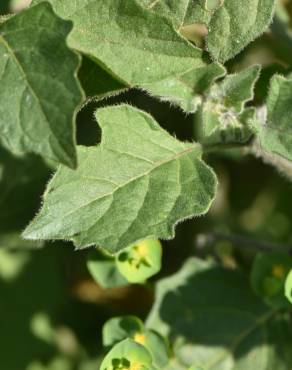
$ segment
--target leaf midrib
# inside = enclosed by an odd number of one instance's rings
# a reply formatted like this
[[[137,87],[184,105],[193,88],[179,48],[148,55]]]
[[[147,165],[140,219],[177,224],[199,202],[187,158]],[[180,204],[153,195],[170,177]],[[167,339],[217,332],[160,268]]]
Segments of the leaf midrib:
[[[172,157],[165,160],[161,160],[153,163],[155,163],[156,164],[152,167],[146,172],[134,177],[120,185],[116,186],[112,191],[101,196],[97,198],[91,199],[90,201],[75,209],[66,214],[64,214],[62,218],[66,218],[71,215],[83,208],[95,202],[112,195],[121,188],[143,177],[148,175],[153,171],[159,167],[172,161],[174,161],[179,158],[183,156],[193,152],[197,149],[197,145],[193,144],[191,147],[177,153],[173,156]],[[52,221],[46,224],[47,227],[50,224],[54,223],[55,220]],[[38,230],[37,228],[34,232]]]

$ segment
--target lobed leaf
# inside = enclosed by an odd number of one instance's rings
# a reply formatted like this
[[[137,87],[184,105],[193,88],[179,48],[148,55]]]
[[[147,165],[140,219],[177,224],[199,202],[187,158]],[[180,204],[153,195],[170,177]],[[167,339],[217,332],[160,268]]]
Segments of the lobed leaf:
[[[56,16],[49,4],[43,3],[12,17],[0,25],[0,82],[1,86],[0,97],[1,104],[0,111],[0,141],[7,147],[16,152],[31,152],[39,154],[54,161],[62,163],[72,168],[76,167],[77,162],[75,142],[75,129],[73,125],[77,106],[81,103],[82,92],[75,76],[79,65],[79,57],[66,46],[66,38],[71,29],[71,23],[62,20]]]
[[[174,237],[174,225],[181,220],[203,214],[208,210],[215,194],[216,186],[216,178],[213,172],[201,159],[201,150],[198,144],[180,142],[161,129],[157,123],[148,114],[126,105],[99,109],[96,115],[103,132],[102,143],[97,147],[79,147],[80,166],[74,171],[61,166],[48,186],[41,211],[24,232],[24,236],[29,239],[71,239],[79,248],[95,244],[114,252],[122,249],[143,239],[170,238]]]

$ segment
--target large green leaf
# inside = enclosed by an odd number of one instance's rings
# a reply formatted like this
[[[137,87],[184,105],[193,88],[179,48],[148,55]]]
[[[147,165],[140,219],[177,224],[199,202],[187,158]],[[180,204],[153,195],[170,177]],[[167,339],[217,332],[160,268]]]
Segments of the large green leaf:
[[[267,100],[267,115],[266,120],[261,120],[258,124],[258,137],[259,145],[263,150],[280,156],[292,161],[292,84],[292,78],[287,78],[277,75],[272,78],[269,93]]]
[[[290,370],[292,365],[292,356],[290,348],[292,337],[292,332],[284,318],[275,316],[277,311],[270,310],[260,302],[252,292],[245,278],[241,274],[219,268],[191,257],[185,264],[181,270],[174,275],[163,280],[158,284],[155,303],[148,319],[147,327],[154,328],[164,335],[169,335],[174,344],[176,359],[187,368],[193,364],[200,366],[205,370],[244,370],[248,369],[267,370]]]
[[[111,251],[117,251],[142,239],[157,238],[172,238],[174,234],[174,225],[180,220],[205,213],[208,209],[214,197],[216,188],[216,179],[214,173],[201,159],[201,150],[198,144],[180,142],[161,129],[150,115],[126,105],[99,109],[96,114],[103,133],[102,143],[97,147],[79,147],[80,166],[74,171],[61,166],[50,183],[44,197],[44,203],[40,212],[24,233],[25,237],[31,239],[69,239],[74,241],[77,246],[82,247],[96,244]]]
[[[191,44],[179,35],[174,29],[171,21],[159,14],[146,10],[135,0],[78,0],[74,1],[68,0],[49,0],[56,12],[62,17],[73,21],[74,26],[68,40],[70,46],[88,56],[129,86],[141,85],[179,75],[204,64],[202,60],[202,51]],[[37,0],[33,3],[37,3],[43,0]]]
[[[82,94],[75,75],[79,64],[79,57],[67,48],[66,41],[67,36],[71,29],[71,23],[62,20],[54,14],[49,4],[43,3],[12,17],[0,25],[0,99],[1,103],[0,112],[0,140],[6,146],[17,152],[34,152],[45,157],[72,167],[76,166],[75,130],[73,124],[76,109],[81,100]]]

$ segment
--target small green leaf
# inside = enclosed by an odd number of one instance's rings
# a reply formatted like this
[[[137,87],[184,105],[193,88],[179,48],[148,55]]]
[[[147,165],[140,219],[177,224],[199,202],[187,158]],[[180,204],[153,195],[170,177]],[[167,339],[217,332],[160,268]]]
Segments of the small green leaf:
[[[0,98],[1,103],[0,114],[0,139],[3,144],[12,150],[18,152],[34,152],[54,161],[62,163],[73,168],[76,167],[77,161],[75,143],[75,130],[73,124],[77,107],[81,103],[82,94],[75,75],[79,64],[79,57],[66,46],[66,38],[72,27],[70,22],[63,21],[55,15],[49,3],[44,3],[19,13],[0,25],[0,81],[1,85]]]
[[[116,260],[117,266],[120,272],[129,282],[134,283],[141,283],[143,282],[160,271],[161,267],[162,249],[160,242],[157,240],[145,240],[130,246],[126,248],[116,255]]]
[[[104,252],[100,250],[94,249],[88,253],[87,262],[87,267],[90,273],[93,278],[101,287],[106,288],[110,288],[124,286],[128,284],[127,280],[122,276],[118,269],[116,265],[115,258]]]
[[[201,141],[207,144],[230,143],[245,143],[251,138],[255,131],[253,124],[255,120],[255,110],[252,108],[245,109],[245,104],[249,101],[253,99],[253,94],[254,86],[259,76],[260,66],[254,66],[243,71],[237,74],[228,75],[222,82],[212,85],[200,110],[201,128]]]
[[[290,271],[286,278],[285,285],[285,295],[287,299],[288,299],[291,304],[292,302],[292,270],[290,270]]]
[[[167,365],[169,361],[169,353],[168,346],[164,338],[156,332],[152,330],[146,330],[141,320],[134,316],[124,316],[110,319],[105,324],[103,328],[103,346],[112,346],[121,341],[127,338],[131,339],[147,348],[151,354],[153,359],[153,365],[158,367],[160,369]]]
[[[253,264],[251,275],[251,283],[254,290],[260,297],[262,297],[267,304],[273,307],[286,307],[288,303],[284,296],[284,290],[285,280],[292,266],[292,259],[287,254],[278,252],[272,253],[259,253],[256,257]]]
[[[258,137],[259,145],[263,150],[283,157],[292,162],[292,126],[291,122],[292,112],[292,79],[277,75],[272,78],[270,89],[267,100],[267,114],[266,121],[258,122],[257,126],[258,130]]]
[[[128,86],[142,85],[182,74],[195,67],[203,66],[202,51],[191,44],[177,33],[173,27],[172,22],[162,15],[146,10],[135,0],[121,0],[91,1],[77,0],[73,2],[69,0],[50,0],[56,13],[63,18],[71,20],[74,26],[68,40],[69,45],[74,49],[88,56]],[[33,3],[37,3],[43,0],[38,0]]]
[[[180,220],[206,213],[212,203],[216,189],[216,178],[213,172],[201,159],[201,148],[197,144],[180,142],[163,130],[148,114],[126,105],[99,109],[96,115],[104,134],[100,146],[87,148],[79,147],[80,166],[74,171],[61,166],[47,188],[42,209],[25,231],[24,236],[29,239],[71,239],[79,247],[97,245],[114,253],[143,239],[174,237],[174,226]]]
[[[104,359],[100,367],[100,370],[156,370],[152,364],[152,356],[145,347],[141,345],[130,339],[127,339],[119,343],[114,346]]]
[[[134,340],[135,336],[144,333],[144,325],[142,321],[138,318],[134,316],[123,316],[121,317],[116,317],[112,318],[105,323],[103,327],[102,334],[103,345],[106,347],[110,347],[127,338],[131,338]]]
[[[213,85],[210,91],[210,97],[214,99],[219,104],[223,104],[227,108],[232,109],[238,113],[242,112],[246,103],[253,99],[254,93],[254,87],[259,75],[261,67],[257,65],[255,65],[236,74],[227,75],[225,79],[220,83]]]

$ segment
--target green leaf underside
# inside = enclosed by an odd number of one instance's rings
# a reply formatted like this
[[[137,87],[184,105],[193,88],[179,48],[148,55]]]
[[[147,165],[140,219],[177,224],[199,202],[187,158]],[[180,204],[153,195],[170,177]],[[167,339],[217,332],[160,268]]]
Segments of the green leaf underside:
[[[267,101],[267,118],[263,125],[260,121],[257,125],[259,131],[258,134],[259,145],[265,150],[272,153],[277,154],[291,161],[292,159],[292,124],[291,120],[292,114],[292,79],[287,79],[281,76],[277,75],[272,78]]]
[[[75,167],[77,162],[73,122],[76,108],[83,97],[75,75],[79,64],[79,57],[66,46],[66,38],[72,27],[70,22],[63,21],[54,14],[49,4],[44,3],[20,13],[0,25],[0,82],[1,86],[0,97],[1,104],[0,111],[0,139],[4,145],[17,152],[33,152],[71,167]]]
[[[162,100],[166,100],[179,107],[186,112],[190,113],[194,113],[197,109],[202,100],[201,96],[212,84],[215,80],[225,75],[226,71],[224,67],[217,63],[213,63],[202,67],[196,68],[180,76],[161,81],[146,86],[147,91],[152,95],[157,96]]]
[[[202,122],[201,131],[202,141],[209,144],[228,143],[244,143],[248,141],[254,133],[255,129],[252,125],[255,120],[255,108],[244,108],[246,103],[254,98],[254,86],[259,76],[260,66],[253,66],[237,74],[233,74],[229,75],[221,82],[212,86],[203,103],[200,112],[200,117]]]
[[[194,363],[206,370],[241,370],[251,368],[261,370],[271,370],[275,368],[283,370],[289,370],[292,365],[290,346],[292,338],[292,333],[290,329],[283,329],[286,325],[282,319],[269,322],[275,313],[262,304],[252,293],[245,279],[238,273],[211,266],[204,262],[191,257],[179,272],[172,276],[163,280],[158,284],[155,303],[146,326],[154,328],[164,335],[170,335],[174,343],[175,357],[186,369]],[[272,343],[278,343],[280,341],[284,347],[275,348]]]
[[[70,46],[97,61],[104,68],[129,86],[142,85],[184,73],[195,67],[203,66],[202,51],[191,44],[179,35],[174,29],[170,20],[158,14],[146,11],[136,0],[97,0],[77,0],[73,2],[69,0],[49,0],[56,12],[62,17],[73,21],[74,26],[68,40]],[[38,0],[34,3],[42,1]]]
[[[236,0],[184,0],[180,1],[172,0],[139,0],[146,9],[162,14],[173,22],[174,26],[177,30],[181,30],[183,26],[188,26],[198,24],[203,24],[207,26],[208,30],[208,34],[206,42],[206,46],[211,55],[214,59],[223,63],[232,58],[251,42],[263,33],[270,23],[273,15],[275,4],[275,0],[248,0],[244,1]]]
[[[196,144],[180,142],[161,129],[150,115],[126,105],[99,109],[96,114],[103,133],[102,143],[97,147],[79,147],[78,151],[80,162],[78,169],[74,171],[61,167],[50,183],[44,197],[44,204],[39,214],[26,230],[24,236],[30,239],[72,239],[77,247],[84,247],[95,244],[113,252],[144,239],[163,238],[172,238],[174,234],[174,226],[179,220],[203,214],[207,211],[214,197],[216,188],[216,179],[214,173],[201,159],[201,148]]]

